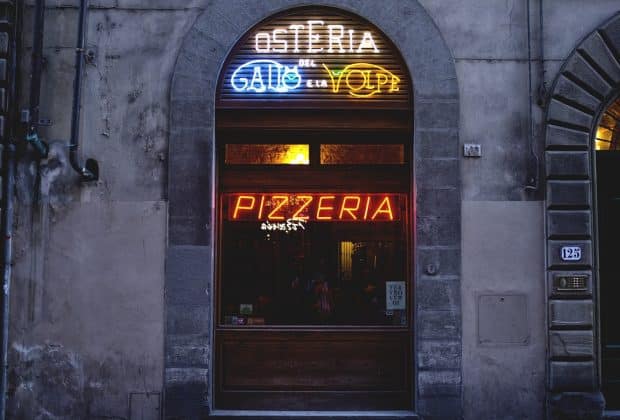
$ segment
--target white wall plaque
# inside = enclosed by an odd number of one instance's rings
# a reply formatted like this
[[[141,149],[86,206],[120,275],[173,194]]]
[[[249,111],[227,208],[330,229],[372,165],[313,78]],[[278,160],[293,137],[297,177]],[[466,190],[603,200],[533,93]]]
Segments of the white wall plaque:
[[[561,259],[564,261],[577,261],[581,260],[582,256],[582,250],[580,246],[565,246],[561,248]]]
[[[406,310],[406,287],[405,282],[387,281],[386,284],[386,311],[395,310]]]

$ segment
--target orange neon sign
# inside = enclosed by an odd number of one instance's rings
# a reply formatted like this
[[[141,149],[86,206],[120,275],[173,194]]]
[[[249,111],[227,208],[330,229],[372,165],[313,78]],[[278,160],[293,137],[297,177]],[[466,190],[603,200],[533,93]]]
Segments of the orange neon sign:
[[[400,220],[403,205],[405,201],[405,196],[401,194],[353,193],[234,193],[225,195],[224,203],[226,207],[224,213],[227,220],[232,221],[284,221],[290,219],[327,222],[331,221],[362,222],[387,222]]]

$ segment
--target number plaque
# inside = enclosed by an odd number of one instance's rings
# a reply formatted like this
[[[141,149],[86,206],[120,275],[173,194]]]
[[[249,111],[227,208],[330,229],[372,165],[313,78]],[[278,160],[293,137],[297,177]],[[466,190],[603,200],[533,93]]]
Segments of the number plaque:
[[[561,248],[561,259],[564,261],[580,261],[582,257],[582,250],[580,246],[565,246]]]

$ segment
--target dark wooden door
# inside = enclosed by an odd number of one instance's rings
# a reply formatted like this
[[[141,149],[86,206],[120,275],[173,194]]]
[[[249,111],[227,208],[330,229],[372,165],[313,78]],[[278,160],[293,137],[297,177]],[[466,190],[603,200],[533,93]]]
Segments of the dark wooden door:
[[[598,231],[600,290],[601,347],[602,357],[602,380],[603,392],[608,409],[620,409],[620,305],[617,301],[620,297],[620,247],[618,243],[620,236],[620,151],[600,151],[596,155],[597,177]]]
[[[399,331],[348,331],[340,329],[332,331],[307,331],[219,330],[217,338],[218,365],[216,369],[216,406],[220,409],[321,411],[319,410],[394,410],[411,409],[410,333]]]

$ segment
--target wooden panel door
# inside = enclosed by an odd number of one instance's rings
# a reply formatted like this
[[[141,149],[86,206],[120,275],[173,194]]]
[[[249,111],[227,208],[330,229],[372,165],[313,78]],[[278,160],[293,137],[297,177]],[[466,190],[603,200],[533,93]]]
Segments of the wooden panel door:
[[[219,409],[277,410],[380,410],[411,409],[411,394],[410,333],[399,331],[278,331],[225,330],[218,333],[217,342],[218,361],[216,381],[216,404]]]

